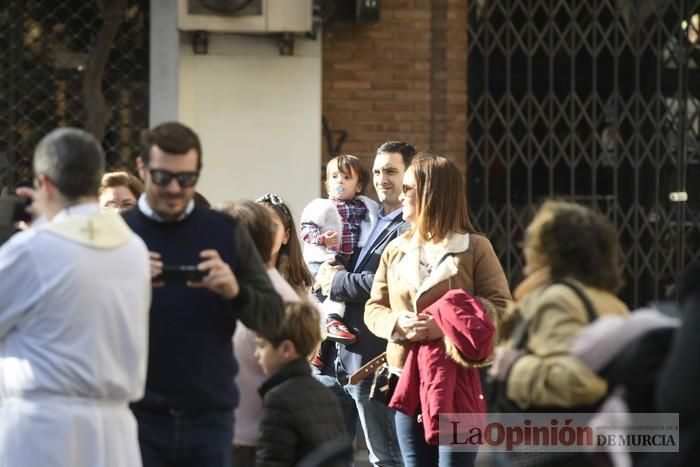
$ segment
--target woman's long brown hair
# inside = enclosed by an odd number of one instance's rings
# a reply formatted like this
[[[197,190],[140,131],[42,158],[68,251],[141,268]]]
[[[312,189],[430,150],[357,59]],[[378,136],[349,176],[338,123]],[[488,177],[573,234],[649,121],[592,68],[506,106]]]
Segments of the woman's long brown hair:
[[[476,229],[472,225],[468,214],[465,185],[462,175],[457,167],[446,158],[425,153],[421,153],[415,157],[409,169],[413,171],[416,182],[416,210],[417,218],[415,225],[422,240],[426,241],[439,242],[445,239],[449,233],[477,233]]]

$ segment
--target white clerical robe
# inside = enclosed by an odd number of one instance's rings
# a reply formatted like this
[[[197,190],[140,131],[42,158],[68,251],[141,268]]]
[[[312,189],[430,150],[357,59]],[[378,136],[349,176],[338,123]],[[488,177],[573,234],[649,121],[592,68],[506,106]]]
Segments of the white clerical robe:
[[[14,235],[0,250],[0,467],[135,467],[142,466],[135,420],[127,404],[142,397],[145,385],[148,338],[148,314],[151,292],[148,253],[144,244],[115,213],[100,214],[98,204],[89,203],[67,208],[45,224]]]

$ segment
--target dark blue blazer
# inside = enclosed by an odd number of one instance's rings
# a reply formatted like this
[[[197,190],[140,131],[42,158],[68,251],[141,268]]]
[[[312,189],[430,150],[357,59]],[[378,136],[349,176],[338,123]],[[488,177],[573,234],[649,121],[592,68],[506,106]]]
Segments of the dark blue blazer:
[[[334,277],[330,293],[330,299],[345,302],[346,306],[343,322],[357,335],[357,341],[351,345],[338,345],[338,355],[348,375],[354,372],[367,362],[386,350],[386,340],[379,338],[369,331],[364,322],[364,313],[365,305],[369,297],[375,273],[379,265],[382,254],[388,243],[407,230],[409,224],[399,215],[390,223],[386,227],[373,243],[361,262],[357,263],[361,249],[356,251],[347,265],[345,271],[339,271]],[[334,375],[334,365],[327,365],[323,372],[325,374]]]

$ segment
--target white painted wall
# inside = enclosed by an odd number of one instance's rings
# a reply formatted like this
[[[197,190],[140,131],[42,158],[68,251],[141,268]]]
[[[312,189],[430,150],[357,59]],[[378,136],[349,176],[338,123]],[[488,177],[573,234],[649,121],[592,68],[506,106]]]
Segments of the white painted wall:
[[[197,189],[213,203],[244,198],[255,198],[269,191],[278,193],[286,200],[293,212],[297,224],[302,209],[307,202],[320,195],[321,140],[321,41],[297,38],[294,56],[279,56],[277,41],[270,37],[209,34],[209,54],[195,56],[189,41],[189,35],[181,33],[179,46],[178,120],[191,126],[201,137],[203,148],[203,172]]]

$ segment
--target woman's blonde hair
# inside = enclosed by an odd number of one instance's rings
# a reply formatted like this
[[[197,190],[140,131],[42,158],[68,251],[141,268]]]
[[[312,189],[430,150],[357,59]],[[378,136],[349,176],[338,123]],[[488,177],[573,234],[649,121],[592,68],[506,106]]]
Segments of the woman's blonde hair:
[[[414,158],[409,170],[412,170],[416,183],[416,209],[417,219],[415,224],[422,241],[428,241],[439,242],[446,238],[449,233],[476,233],[476,229],[471,224],[468,213],[465,185],[462,175],[456,166],[446,158],[425,153],[421,153]]]
[[[104,174],[98,191],[98,195],[101,195],[107,188],[111,188],[123,186],[129,189],[137,200],[144,191],[144,184],[139,178],[132,174],[124,171],[119,171],[117,172],[109,172]]]
[[[539,209],[526,231],[524,251],[528,268],[535,270],[544,267],[549,268],[551,279],[571,277],[587,285],[615,293],[623,286],[622,253],[617,233],[611,223],[602,215],[584,206],[575,203],[560,201],[546,201]]]

